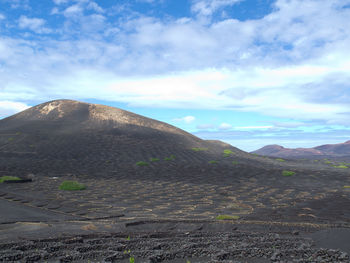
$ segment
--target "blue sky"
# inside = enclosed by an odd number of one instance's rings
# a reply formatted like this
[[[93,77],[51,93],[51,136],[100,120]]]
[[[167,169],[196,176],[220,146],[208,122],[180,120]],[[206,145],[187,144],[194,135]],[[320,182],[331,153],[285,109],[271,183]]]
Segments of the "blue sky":
[[[80,0],[0,0],[0,119],[34,105],[50,100],[64,98],[115,106],[175,125],[205,139],[220,139],[244,150],[251,151],[268,144],[278,144],[288,147],[310,147],[322,144],[343,142],[350,139],[350,0],[136,0],[132,1]]]

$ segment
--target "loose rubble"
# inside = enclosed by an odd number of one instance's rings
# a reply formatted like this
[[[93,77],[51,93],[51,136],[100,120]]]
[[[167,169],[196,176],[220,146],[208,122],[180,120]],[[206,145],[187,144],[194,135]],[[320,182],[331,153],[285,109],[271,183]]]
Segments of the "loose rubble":
[[[316,248],[311,239],[293,235],[286,236],[273,233],[263,233],[242,231],[213,233],[199,231],[191,233],[125,233],[56,238],[52,239],[30,240],[14,243],[0,243],[0,262],[88,262],[124,262],[132,257],[135,258],[135,262],[184,262],[188,261],[193,262],[249,262],[253,259],[265,262],[350,262],[348,254],[339,250]]]

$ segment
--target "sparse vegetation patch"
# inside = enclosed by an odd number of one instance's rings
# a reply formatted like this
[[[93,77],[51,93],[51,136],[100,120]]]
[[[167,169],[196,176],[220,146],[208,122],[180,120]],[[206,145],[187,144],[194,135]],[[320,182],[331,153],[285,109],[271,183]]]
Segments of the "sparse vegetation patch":
[[[148,166],[149,164],[147,162],[143,161],[140,161],[135,164],[138,166]]]
[[[2,183],[6,181],[16,181],[21,180],[20,178],[12,176],[3,176],[1,177],[0,178],[0,183]]]
[[[172,155],[169,157],[164,158],[164,160],[168,161],[175,160],[175,157],[176,156]]]
[[[86,186],[82,184],[77,182],[78,181],[64,181],[59,187],[60,190],[65,190],[69,191],[82,190],[86,189]]]
[[[228,149],[225,149],[224,151],[224,155],[223,153],[224,157],[228,157],[234,154],[234,152]]]
[[[236,215],[235,216],[225,215],[219,215],[215,218],[218,220],[238,220],[240,217]]]
[[[283,162],[285,162],[285,160],[281,158],[277,158],[276,161]]]
[[[333,165],[333,167],[338,168],[345,169],[349,168],[347,166],[343,165]]]
[[[346,189],[350,189],[350,185],[345,185],[344,188]]]
[[[291,176],[295,175],[295,172],[294,171],[290,171],[284,170],[282,173],[283,176]]]
[[[232,164],[236,165],[240,163],[237,161],[232,161]]]
[[[215,160],[211,160],[210,162],[209,160],[209,164],[217,164],[219,162]]]
[[[160,160],[159,158],[151,158],[150,161],[152,162],[156,162]]]

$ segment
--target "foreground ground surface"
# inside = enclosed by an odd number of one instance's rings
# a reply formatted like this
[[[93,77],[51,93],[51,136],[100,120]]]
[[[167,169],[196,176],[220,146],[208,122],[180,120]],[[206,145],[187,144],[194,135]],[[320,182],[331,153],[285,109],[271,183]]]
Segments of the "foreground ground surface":
[[[348,173],[346,169],[337,169],[318,163],[287,161],[281,163],[270,159],[271,164],[268,168],[256,161],[254,166],[241,163],[232,165],[233,157],[224,157],[214,165],[202,160],[201,165],[178,163],[174,160],[144,167],[133,166],[128,169],[128,173],[80,174],[36,174],[30,183],[0,183],[0,261],[47,262],[129,262],[132,256],[137,262],[230,262],[349,262],[350,244],[350,189],[343,186],[350,185]],[[63,180],[77,180],[88,187],[85,191],[61,191],[58,187]],[[295,175],[286,178],[280,174],[283,169],[296,171]],[[217,215],[227,215],[240,217],[232,220],[216,220]]]

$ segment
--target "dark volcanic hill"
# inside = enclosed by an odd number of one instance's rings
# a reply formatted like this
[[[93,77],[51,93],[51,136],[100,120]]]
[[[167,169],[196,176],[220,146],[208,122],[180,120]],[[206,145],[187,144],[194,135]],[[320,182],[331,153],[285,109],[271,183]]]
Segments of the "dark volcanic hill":
[[[333,144],[328,144],[315,147],[311,148],[297,148],[293,149],[289,148],[285,148],[279,145],[268,145],[261,148],[251,153],[268,156],[274,157],[295,158],[306,158],[329,157],[341,157],[350,156],[350,141],[346,141],[345,143]]]
[[[229,145],[212,141],[205,141],[171,125],[135,114],[130,112],[108,106],[85,103],[69,100],[57,100],[41,104],[4,119],[0,121],[0,155],[6,162],[1,163],[0,171],[9,172],[14,171],[28,173],[48,172],[53,173],[75,173],[113,171],[126,169],[133,166],[139,161],[149,162],[151,158],[157,158],[161,160],[174,155],[176,159],[185,162],[207,161],[214,159],[217,154],[222,154],[223,149],[230,149],[238,153],[245,153]],[[203,154],[198,155],[192,148],[211,148]]]

